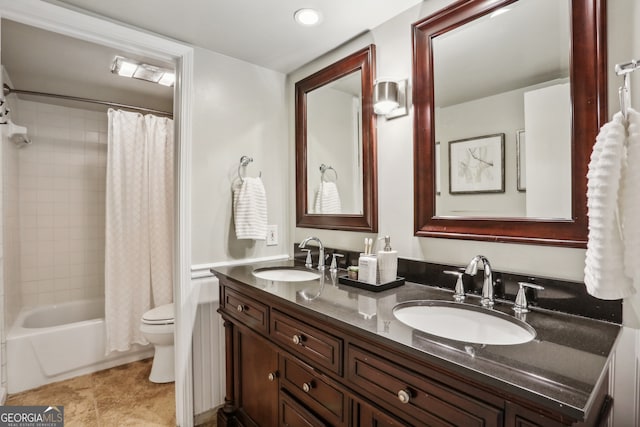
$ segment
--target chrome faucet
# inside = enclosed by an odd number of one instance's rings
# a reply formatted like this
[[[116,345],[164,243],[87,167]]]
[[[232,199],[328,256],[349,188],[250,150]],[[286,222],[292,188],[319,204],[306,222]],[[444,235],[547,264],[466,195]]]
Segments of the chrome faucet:
[[[299,244],[299,248],[301,249],[305,248],[308,242],[313,240],[317,242],[319,247],[319,253],[318,270],[322,271],[323,270],[325,269],[325,265],[324,258],[325,260],[324,251],[324,247],[321,241],[318,237],[307,237]]]
[[[474,276],[477,272],[478,264],[482,260],[484,271],[484,276],[482,292],[481,304],[486,307],[492,307],[494,304],[494,286],[492,274],[492,269],[489,260],[485,256],[477,255],[470,262],[465,270],[465,274]]]

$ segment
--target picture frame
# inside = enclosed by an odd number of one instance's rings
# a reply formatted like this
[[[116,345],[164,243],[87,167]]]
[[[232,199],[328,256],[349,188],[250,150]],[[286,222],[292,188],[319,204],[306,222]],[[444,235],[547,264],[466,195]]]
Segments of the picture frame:
[[[494,134],[452,141],[449,142],[449,194],[501,193],[505,193],[505,160],[504,155],[505,133]]]
[[[524,130],[517,130],[516,133],[516,157],[517,185],[517,190],[522,192],[526,191],[526,138]]]

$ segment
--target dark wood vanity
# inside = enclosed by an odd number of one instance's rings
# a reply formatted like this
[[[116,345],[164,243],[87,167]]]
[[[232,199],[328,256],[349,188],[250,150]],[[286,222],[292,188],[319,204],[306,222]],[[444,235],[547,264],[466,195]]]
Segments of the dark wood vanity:
[[[477,426],[598,426],[605,422],[611,402],[607,392],[608,383],[607,354],[596,356],[603,360],[590,394],[584,397],[587,406],[579,411],[525,391],[453,363],[443,363],[440,359],[371,331],[371,320],[361,320],[356,301],[352,324],[344,322],[345,309],[335,297],[336,292],[344,292],[346,299],[369,298],[373,293],[354,289],[343,291],[334,283],[321,286],[318,295],[325,294],[324,312],[318,311],[315,303],[300,297],[301,288],[313,286],[312,282],[296,283],[275,282],[252,278],[252,267],[229,267],[215,271],[221,282],[220,312],[224,320],[226,336],[226,389],[225,406],[218,411],[218,422],[220,426]],[[427,286],[407,284],[404,291],[410,298],[426,292]],[[408,341],[416,343],[419,338],[409,332]],[[474,358],[462,353],[473,367]],[[380,293],[393,295],[395,289]],[[387,316],[378,308],[378,317]],[[606,330],[612,335],[615,327]],[[327,271],[326,280],[331,281]]]

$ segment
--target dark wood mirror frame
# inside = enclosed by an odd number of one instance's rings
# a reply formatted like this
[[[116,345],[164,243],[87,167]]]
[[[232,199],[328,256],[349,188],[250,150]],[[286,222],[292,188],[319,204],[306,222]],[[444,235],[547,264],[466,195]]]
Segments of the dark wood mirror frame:
[[[296,157],[296,218],[298,227],[319,228],[339,230],[377,232],[378,213],[377,208],[377,171],[376,120],[373,111],[373,86],[375,78],[375,45],[372,44],[295,83],[295,135]],[[359,70],[361,71],[362,100],[362,156],[363,178],[363,215],[346,214],[334,215],[309,213],[307,189],[307,112],[306,97],[309,92]]]
[[[436,216],[435,196],[435,155],[433,64],[432,39],[517,0],[462,0],[413,25],[414,143],[414,221],[416,236],[534,244],[586,248],[588,229],[586,192],[587,188],[587,170],[592,147],[600,127],[607,119],[606,96],[606,0],[571,0],[571,67],[570,71],[572,110],[572,218],[565,220],[530,218],[457,218]]]

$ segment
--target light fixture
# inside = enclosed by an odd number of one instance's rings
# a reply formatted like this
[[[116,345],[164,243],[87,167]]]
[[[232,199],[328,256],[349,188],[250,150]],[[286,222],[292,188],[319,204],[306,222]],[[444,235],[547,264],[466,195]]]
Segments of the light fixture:
[[[311,26],[316,25],[320,22],[321,18],[320,14],[317,10],[308,8],[298,9],[294,14],[294,18],[297,23],[304,26]]]
[[[116,56],[111,67],[111,72],[121,76],[134,78],[160,84],[167,86],[173,86],[175,82],[175,74],[173,70],[168,69],[148,64],[142,63],[129,59],[120,56]]]
[[[384,115],[387,119],[391,119],[403,116],[408,114],[407,101],[407,79],[398,81],[389,79],[377,79],[374,85],[374,112],[379,115]]]

